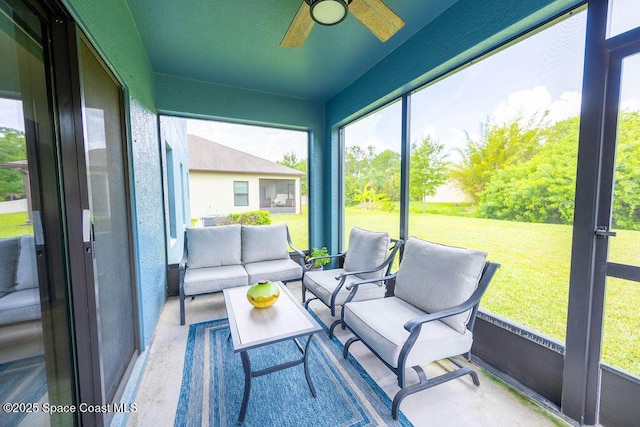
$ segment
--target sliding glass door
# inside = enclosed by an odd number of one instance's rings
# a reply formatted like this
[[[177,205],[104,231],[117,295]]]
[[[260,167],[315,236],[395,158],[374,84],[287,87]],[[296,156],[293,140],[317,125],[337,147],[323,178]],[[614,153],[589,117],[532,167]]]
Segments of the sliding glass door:
[[[0,413],[0,425],[73,425],[75,416],[71,413],[48,414],[44,409],[48,405],[70,405],[75,403],[75,382],[69,300],[68,258],[66,254],[63,193],[60,185],[53,110],[48,75],[47,54],[47,27],[45,22],[21,1],[0,0],[0,386],[0,399],[4,409]]]
[[[81,79],[83,128],[87,191],[89,209],[83,217],[88,234],[93,261],[93,269],[100,367],[101,365],[102,399],[105,404],[113,402],[119,387],[137,353],[137,325],[131,241],[130,216],[126,146],[124,142],[124,128],[122,92],[117,82],[87,44],[83,37],[79,37],[79,57]]]

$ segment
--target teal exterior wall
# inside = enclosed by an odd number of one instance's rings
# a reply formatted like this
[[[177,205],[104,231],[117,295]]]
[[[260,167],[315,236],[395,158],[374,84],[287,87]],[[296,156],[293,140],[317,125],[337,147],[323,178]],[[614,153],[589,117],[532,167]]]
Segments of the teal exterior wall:
[[[327,245],[335,249],[338,247],[339,213],[341,209],[338,198],[339,190],[339,150],[338,131],[339,127],[398,98],[403,94],[418,87],[525,32],[567,9],[584,2],[577,0],[460,0],[333,98],[327,102],[326,112],[327,120],[326,132],[330,142],[324,149],[326,160],[324,164],[325,178],[325,199],[332,207],[325,210],[325,220],[324,229],[331,231]]]
[[[309,164],[310,230],[310,246],[323,246],[330,233],[324,221],[327,196],[324,192],[327,173],[325,148],[329,145],[326,140],[325,125],[325,107],[324,103],[219,85],[160,74],[155,74],[156,105],[159,113],[195,118],[220,120],[241,123],[280,127],[299,130],[309,131]]]
[[[168,264],[178,264],[182,258],[184,246],[184,229],[190,226],[190,206],[188,184],[189,165],[186,120],[180,118],[162,115],[159,120],[160,126],[160,148],[163,166],[162,170],[164,185],[164,199],[167,245],[167,256]],[[171,220],[169,194],[173,194],[175,231],[175,235],[171,235],[170,226]],[[169,146],[172,154],[171,159],[167,158],[167,146]],[[173,190],[169,192],[169,186],[173,186]],[[169,176],[174,177],[172,182]],[[172,174],[168,174],[171,169]]]
[[[153,73],[139,34],[125,0],[62,0],[125,89],[125,104],[130,150],[132,177],[131,181],[135,247],[138,282],[139,310],[143,348],[150,343],[162,308],[166,300],[166,258],[161,174],[158,139],[158,129],[155,106]]]

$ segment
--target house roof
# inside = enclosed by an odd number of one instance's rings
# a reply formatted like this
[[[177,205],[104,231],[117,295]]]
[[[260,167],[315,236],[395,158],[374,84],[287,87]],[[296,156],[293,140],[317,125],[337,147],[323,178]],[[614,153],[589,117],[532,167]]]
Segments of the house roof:
[[[264,159],[194,135],[188,135],[189,167],[189,171],[210,172],[238,173],[242,174],[281,175],[301,177],[306,175],[304,172]]]

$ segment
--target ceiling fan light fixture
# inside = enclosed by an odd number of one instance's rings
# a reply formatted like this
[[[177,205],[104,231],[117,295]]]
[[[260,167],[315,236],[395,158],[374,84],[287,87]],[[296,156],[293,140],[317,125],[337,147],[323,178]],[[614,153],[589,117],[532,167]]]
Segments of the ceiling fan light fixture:
[[[319,24],[328,26],[337,24],[341,22],[346,18],[348,11],[348,0],[309,0],[310,6],[310,13],[313,20]]]

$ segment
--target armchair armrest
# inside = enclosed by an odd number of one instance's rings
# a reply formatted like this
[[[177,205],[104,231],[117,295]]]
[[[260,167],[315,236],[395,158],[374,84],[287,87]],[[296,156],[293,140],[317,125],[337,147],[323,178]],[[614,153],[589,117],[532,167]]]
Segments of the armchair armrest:
[[[366,279],[350,283],[344,288],[351,291],[345,300],[345,304],[351,301],[354,297],[360,285],[372,283],[377,283],[380,287],[383,282],[385,283],[392,279],[396,279],[397,273],[389,275],[379,278]]]
[[[320,259],[327,259],[340,258],[344,257],[347,253],[340,253],[338,254],[330,255],[326,255],[308,258],[306,261],[306,266],[310,268],[311,265],[313,265],[315,260]]]
[[[305,256],[303,252],[295,247],[292,242],[289,231],[288,226],[286,227],[287,235],[287,242],[289,247],[296,253],[298,257],[299,263],[303,269],[304,271],[305,267],[305,263],[304,260]]]

